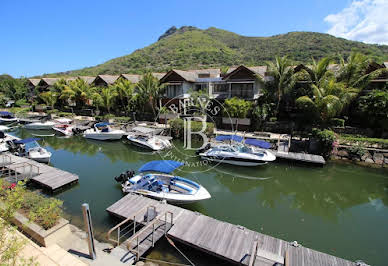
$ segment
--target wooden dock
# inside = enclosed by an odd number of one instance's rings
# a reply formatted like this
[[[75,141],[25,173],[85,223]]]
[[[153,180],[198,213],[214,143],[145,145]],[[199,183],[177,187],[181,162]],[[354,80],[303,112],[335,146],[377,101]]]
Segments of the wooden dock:
[[[169,238],[185,244],[232,263],[247,265],[273,265],[278,262],[278,265],[296,266],[303,265],[314,265],[318,266],[329,265],[347,266],[354,265],[354,263],[337,257],[300,246],[296,247],[289,242],[256,232],[240,226],[217,220],[199,213],[188,210],[141,196],[129,194],[124,197],[106,209],[110,214],[123,219],[130,219],[132,217],[140,223],[144,223],[143,218],[146,212],[147,206],[155,206],[157,213],[162,213],[166,211],[173,213],[173,222],[171,227],[165,235]],[[143,213],[137,213],[143,209]],[[151,249],[151,244],[147,246]]]
[[[66,185],[78,182],[79,177],[76,175],[50,166],[46,164],[36,162],[36,161],[26,158],[16,156],[8,153],[6,154],[2,154],[0,160],[0,165],[2,168],[3,176],[8,174],[8,178],[15,179],[15,181],[23,180],[27,179],[32,181],[52,191],[54,191]]]
[[[277,158],[286,160],[303,162],[308,163],[323,165],[326,163],[323,157],[322,156],[305,153],[285,152],[276,151],[272,151],[276,156]]]

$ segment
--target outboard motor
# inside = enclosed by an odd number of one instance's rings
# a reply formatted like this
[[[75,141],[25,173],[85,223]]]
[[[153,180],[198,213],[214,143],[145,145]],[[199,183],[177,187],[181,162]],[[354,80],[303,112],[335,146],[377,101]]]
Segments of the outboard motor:
[[[126,181],[131,178],[135,175],[135,171],[131,170],[132,171],[128,171],[121,173],[118,177],[117,175],[114,179],[118,182],[121,183],[127,182]]]
[[[16,145],[13,141],[9,140],[7,141],[6,142],[7,146],[8,144],[9,150],[10,150],[13,151],[11,150],[16,150],[17,146]]]
[[[202,153],[211,148],[211,144],[209,142],[204,148],[200,149],[199,148],[196,152],[196,155],[200,155],[198,154]]]

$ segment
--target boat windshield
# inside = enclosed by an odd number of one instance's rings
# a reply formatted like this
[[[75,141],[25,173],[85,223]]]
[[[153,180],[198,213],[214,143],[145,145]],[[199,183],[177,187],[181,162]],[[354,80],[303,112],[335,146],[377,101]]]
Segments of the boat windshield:
[[[29,142],[25,144],[25,151],[28,151],[34,149],[40,148],[40,145],[35,141],[31,142]]]

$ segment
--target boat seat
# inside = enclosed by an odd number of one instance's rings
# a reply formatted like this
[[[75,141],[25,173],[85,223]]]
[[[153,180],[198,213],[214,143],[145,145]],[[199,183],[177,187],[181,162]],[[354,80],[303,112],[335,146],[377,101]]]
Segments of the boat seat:
[[[185,184],[174,182],[176,181],[171,181],[171,186],[173,186],[173,188],[179,188],[178,191],[184,190],[181,192],[187,192],[185,193],[193,194],[193,189],[188,186],[184,185]]]

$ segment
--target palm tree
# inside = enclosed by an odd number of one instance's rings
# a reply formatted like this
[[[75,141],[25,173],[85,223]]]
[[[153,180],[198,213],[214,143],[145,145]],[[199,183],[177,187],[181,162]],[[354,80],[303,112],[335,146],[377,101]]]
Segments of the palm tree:
[[[312,84],[311,86],[313,90],[313,97],[311,98],[307,96],[302,96],[295,100],[296,106],[309,112],[311,116],[314,112],[318,112],[320,117],[322,121],[327,122],[332,118],[340,114],[343,110],[357,94],[351,89],[345,87],[343,83],[339,83],[333,78],[328,79],[324,79],[319,82],[319,84]]]
[[[114,99],[117,95],[116,91],[110,87],[106,88],[102,88],[100,97],[101,97],[98,101],[101,105],[103,107],[107,110],[108,113],[110,113],[110,110]]]
[[[152,109],[154,116],[156,116],[156,113],[157,103],[160,98],[163,94],[164,92],[165,84],[160,84],[159,80],[155,77],[154,77],[150,71],[142,76],[142,78],[137,84],[137,86],[139,98],[140,103],[147,104],[149,104]]]
[[[136,97],[135,90],[136,84],[135,84],[130,81],[123,78],[120,78],[112,87],[112,89],[116,92],[120,107],[127,111],[130,109],[130,106],[133,102]]]
[[[368,68],[373,61],[366,56],[358,52],[352,52],[346,60],[340,56],[340,68],[337,76],[337,80],[344,83],[346,87],[351,88],[355,88],[359,90],[363,89],[370,84],[371,80],[378,78],[383,75],[388,75],[388,71],[387,68],[382,68],[374,70],[375,71],[368,72]]]
[[[40,94],[39,96],[46,104],[47,105],[51,106],[52,109],[54,109],[54,106],[57,101],[58,97],[58,94],[56,92],[48,91]]]
[[[81,107],[87,103],[87,102],[90,98],[92,92],[89,85],[83,80],[79,78],[76,79],[71,81],[65,86],[61,92],[60,99],[70,100],[71,101],[75,102],[77,107]]]
[[[269,75],[273,76],[273,80],[271,83],[274,87],[276,92],[277,100],[277,105],[276,109],[278,113],[281,100],[284,94],[286,94],[294,85],[296,80],[294,74],[291,61],[285,56],[281,57],[277,56],[275,58],[275,62],[269,62],[267,63]]]

